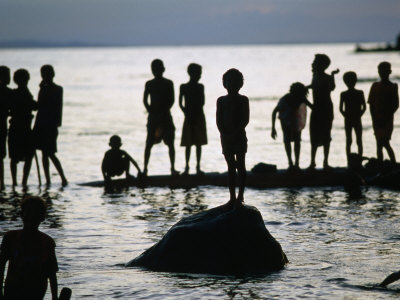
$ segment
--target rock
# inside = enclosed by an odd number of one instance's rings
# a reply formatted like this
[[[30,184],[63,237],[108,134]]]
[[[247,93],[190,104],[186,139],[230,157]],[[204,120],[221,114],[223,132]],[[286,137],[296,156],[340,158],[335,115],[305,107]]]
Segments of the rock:
[[[126,264],[127,267],[142,267],[156,271],[219,274],[255,274],[281,270],[288,261],[280,245],[271,235],[266,228],[260,212],[254,207],[245,205],[234,209],[229,209],[226,204],[182,219],[169,230],[160,241],[137,257]]]

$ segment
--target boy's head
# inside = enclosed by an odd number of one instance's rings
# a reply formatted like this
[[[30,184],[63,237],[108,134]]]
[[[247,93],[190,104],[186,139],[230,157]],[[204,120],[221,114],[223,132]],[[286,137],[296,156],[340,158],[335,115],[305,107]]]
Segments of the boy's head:
[[[187,69],[188,75],[189,73],[190,78],[196,81],[198,81],[200,79],[202,71],[202,67],[198,64],[194,63],[190,63]]]
[[[160,77],[164,73],[165,69],[163,62],[159,59],[154,59],[151,64],[151,68],[152,72],[155,77]]]
[[[316,54],[314,60],[312,64],[312,70],[315,71],[324,71],[329,67],[330,63],[331,62],[329,57],[325,54]]]
[[[52,81],[55,75],[54,69],[53,66],[49,65],[43,65],[40,70],[42,79],[46,81]]]
[[[8,85],[10,82],[10,69],[6,66],[0,66],[0,82],[5,85]]]
[[[15,71],[13,78],[14,82],[19,86],[26,86],[30,78],[29,72],[27,70],[23,69],[17,69],[19,70]]]
[[[348,88],[354,88],[356,84],[357,80],[357,76],[355,72],[351,71],[349,72],[344,73],[343,78],[344,83],[345,83]]]
[[[290,87],[290,93],[296,96],[297,97],[306,97],[308,94],[308,90],[305,85],[299,82],[294,82]]]
[[[391,70],[391,64],[389,62],[383,61],[385,62],[381,62],[378,66],[378,71],[380,78],[384,80],[384,79],[388,79],[392,71]]]
[[[229,92],[237,92],[240,90],[244,83],[244,78],[242,73],[238,70],[234,68],[227,70],[223,76],[223,85],[227,90]]]
[[[112,135],[109,141],[109,146],[114,149],[117,148],[117,149],[121,147],[122,143],[122,142],[121,138],[117,135],[113,135],[113,137]]]
[[[37,196],[30,196],[23,199],[21,206],[21,216],[24,224],[24,228],[29,229],[36,229],[39,227],[40,223],[44,221],[47,207],[45,201],[41,197]]]

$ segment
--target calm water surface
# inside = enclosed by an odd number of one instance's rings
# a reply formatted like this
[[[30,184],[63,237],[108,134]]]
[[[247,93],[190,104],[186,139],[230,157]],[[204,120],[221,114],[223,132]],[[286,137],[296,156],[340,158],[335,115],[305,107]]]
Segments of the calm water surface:
[[[64,116],[59,138],[59,155],[70,183],[65,189],[61,189],[59,178],[54,176],[52,188],[46,190],[37,188],[36,168],[32,168],[28,194],[41,194],[49,203],[48,218],[40,228],[56,240],[59,265],[59,285],[73,288],[73,298],[105,299],[112,298],[137,299],[237,299],[300,298],[323,299],[397,299],[400,294],[400,283],[392,284],[387,290],[375,287],[388,273],[399,269],[400,231],[398,223],[400,212],[398,192],[368,188],[360,199],[350,199],[341,188],[246,190],[246,204],[256,206],[261,212],[268,229],[281,244],[290,261],[285,270],[259,277],[221,277],[204,275],[157,273],[136,269],[124,269],[123,265],[159,240],[171,226],[183,217],[219,205],[229,199],[226,188],[202,187],[187,190],[162,188],[131,189],[108,195],[103,189],[82,187],[77,184],[101,178],[100,164],[111,134],[118,134],[122,137],[123,147],[143,166],[146,116],[142,101],[144,83],[151,78],[149,63],[156,57],[163,59],[166,67],[165,77],[174,80],[176,93],[180,84],[187,81],[186,67],[191,61],[203,65],[202,81],[206,89],[206,113],[209,143],[203,150],[202,166],[205,171],[225,171],[226,166],[220,148],[218,132],[215,123],[215,100],[224,93],[221,81],[222,73],[232,66],[240,69],[246,78],[242,92],[250,98],[251,120],[247,129],[249,141],[248,169],[260,161],[277,164],[281,168],[288,167],[279,130],[276,142],[270,138],[271,113],[279,98],[286,93],[291,83],[298,81],[308,84],[311,80],[311,62],[315,53],[327,53],[332,59],[331,69],[340,68],[341,72],[336,78],[337,87],[333,94],[335,114],[330,161],[331,165],[345,166],[345,152],[343,120],[338,111],[339,93],[345,89],[341,77],[344,71],[355,70],[362,79],[377,78],[376,65],[385,59],[392,63],[394,76],[400,75],[400,58],[398,54],[373,54],[357,55],[352,53],[353,45],[291,45],[223,47],[86,48],[70,49],[35,49],[1,50],[1,64],[7,65],[13,70],[23,67],[31,72],[30,90],[36,96],[40,79],[39,68],[46,63],[54,64],[56,72],[56,81],[64,87]],[[23,194],[20,187],[11,193],[9,172],[6,167],[7,190],[0,196],[0,235],[9,230],[20,228],[19,204]],[[149,174],[168,174],[170,166],[166,146],[158,145],[153,148],[149,169]],[[179,146],[183,116],[176,103],[172,110],[176,127],[177,169],[184,169],[184,149]],[[365,156],[375,156],[375,146],[369,113],[363,117]],[[302,135],[301,167],[308,167],[310,153],[308,126]],[[400,155],[400,117],[397,112],[392,143],[396,154]],[[360,82],[357,86],[367,94],[371,82]],[[317,165],[322,166],[322,153],[318,153]]]

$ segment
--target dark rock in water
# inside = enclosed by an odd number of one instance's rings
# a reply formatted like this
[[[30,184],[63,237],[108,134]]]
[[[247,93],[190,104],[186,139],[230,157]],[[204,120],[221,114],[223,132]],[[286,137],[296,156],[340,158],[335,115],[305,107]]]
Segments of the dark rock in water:
[[[281,270],[288,261],[280,245],[271,235],[266,228],[260,212],[254,207],[245,205],[234,209],[230,209],[224,205],[182,219],[169,230],[161,240],[136,258],[125,265],[129,267],[142,267],[156,271],[220,274],[253,274]]]

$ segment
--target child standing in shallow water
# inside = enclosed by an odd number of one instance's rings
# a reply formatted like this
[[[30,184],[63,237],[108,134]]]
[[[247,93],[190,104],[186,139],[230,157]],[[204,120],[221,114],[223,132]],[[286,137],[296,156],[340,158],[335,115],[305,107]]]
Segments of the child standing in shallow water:
[[[358,148],[358,153],[361,158],[363,154],[362,135],[362,125],[361,118],[364,113],[366,109],[366,105],[363,91],[355,89],[355,87],[357,80],[357,76],[355,72],[346,72],[343,76],[343,80],[348,88],[348,90],[341,93],[340,100],[340,113],[344,116],[346,139],[346,151],[347,159],[349,160],[351,150],[352,138],[352,130],[354,129],[356,136],[356,140]]]
[[[372,83],[368,99],[372,119],[373,127],[377,145],[377,157],[379,161],[383,161],[383,148],[386,149],[390,158],[391,162],[395,163],[396,161],[395,156],[390,144],[390,141],[393,130],[394,122],[394,113],[398,110],[399,104],[398,85],[390,81],[389,77],[391,73],[391,64],[387,62],[383,62],[378,65],[378,71],[381,81]]]
[[[249,122],[249,101],[247,97],[238,93],[243,85],[243,76],[241,72],[236,69],[229,69],[223,76],[223,85],[228,93],[226,96],[219,97],[217,101],[217,107],[216,118],[217,126],[220,132],[222,150],[228,166],[228,170],[230,198],[228,204],[234,206],[243,204],[244,200],[244,194],[246,175],[245,157],[247,150],[247,140],[245,128]],[[237,198],[235,193],[236,169],[238,172],[239,180],[239,190]]]
[[[23,229],[10,231],[5,234],[2,241],[0,255],[0,299],[31,299],[36,300],[44,298],[49,280],[51,289],[52,299],[57,299],[57,291],[58,287],[56,274],[58,267],[55,251],[56,246],[54,240],[49,236],[38,230],[40,223],[44,221],[46,212],[46,205],[42,198],[32,196],[23,200],[21,207],[21,214],[23,222]],[[7,261],[9,262],[3,295],[3,282],[5,267]]]
[[[188,67],[188,73],[190,77],[189,82],[180,86],[179,105],[185,116],[182,132],[181,145],[182,146],[186,147],[186,164],[184,174],[188,174],[189,170],[189,163],[191,148],[192,144],[196,146],[196,153],[197,163],[196,170],[198,175],[204,174],[203,173],[200,168],[201,152],[201,146],[207,144],[207,140],[206,123],[203,108],[205,101],[204,90],[204,86],[198,82],[201,76],[202,69],[200,65],[192,63]]]

